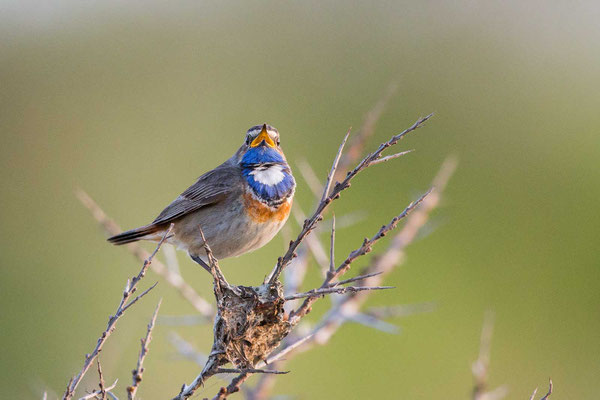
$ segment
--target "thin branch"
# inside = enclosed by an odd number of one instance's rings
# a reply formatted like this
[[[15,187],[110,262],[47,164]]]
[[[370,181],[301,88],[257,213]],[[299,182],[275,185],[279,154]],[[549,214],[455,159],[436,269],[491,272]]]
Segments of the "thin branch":
[[[418,199],[407,206],[399,215],[395,217],[386,225],[382,226],[376,234],[370,239],[365,238],[361,246],[357,249],[351,252],[347,257],[333,273],[328,273],[321,287],[322,288],[330,287],[332,282],[349,270],[351,264],[358,258],[366,254],[372,250],[372,246],[382,238],[390,231],[397,227],[399,221],[406,217],[413,210],[432,192],[429,190]],[[299,308],[291,313],[290,318],[290,322],[294,324],[298,323],[301,318],[309,311],[313,303],[316,301],[317,297],[308,297]]]
[[[439,171],[433,180],[432,186],[437,188],[421,202],[420,206],[409,215],[403,227],[393,238],[387,250],[373,259],[370,265],[363,272],[367,274],[377,272],[382,273],[367,278],[361,281],[362,285],[376,286],[381,284],[384,277],[392,271],[403,261],[405,248],[413,242],[427,221],[430,213],[438,206],[443,192],[449,179],[456,168],[456,159],[448,158],[442,165]],[[351,314],[360,308],[368,298],[369,292],[361,292],[357,293],[351,293],[343,297],[333,310],[327,313],[315,329],[315,333],[321,343],[325,343],[337,330],[343,321],[346,315]]]
[[[130,400],[134,399],[137,391],[142,380],[144,370],[143,363],[149,351],[149,345],[152,339],[152,331],[155,325],[157,316],[163,299],[160,299],[156,307],[152,317],[147,327],[147,332],[145,338],[141,338],[141,348],[138,359],[136,367],[132,372],[132,385],[127,388],[128,398]]]
[[[340,281],[328,283],[327,287],[333,287],[350,283],[366,279],[370,277],[376,276],[382,273],[380,272],[375,272],[373,273],[361,275],[355,277]]]
[[[218,260],[214,257],[211,249],[204,235],[204,233],[201,227],[199,227],[200,234],[203,242],[203,246],[205,250],[209,264],[209,270],[212,275],[214,280],[215,288],[218,292],[222,294],[221,286],[231,287],[225,278],[218,264]]]
[[[96,398],[97,396],[101,395],[101,390],[98,390],[79,398],[78,400],[87,400]],[[114,383],[110,386],[109,386],[103,389],[107,393],[114,388],[115,388],[118,381],[118,379],[116,379]]]
[[[535,388],[532,394],[529,399],[530,400],[534,400],[535,398],[535,396],[537,393],[538,388]]]
[[[335,272],[335,213],[332,217],[332,224],[330,240],[330,258],[329,269],[329,273],[332,274]]]
[[[191,286],[184,281],[180,274],[176,273],[158,260],[154,260],[151,266],[152,270],[163,278],[170,285],[203,316],[210,319],[214,316],[215,311],[212,305],[198,294]],[[91,212],[93,217],[99,222],[107,234],[112,235],[119,234],[123,230],[111,219],[107,215],[99,206],[85,191],[78,189],[76,195],[83,205]],[[130,243],[123,246],[132,254],[142,262],[151,255],[137,243]]]
[[[288,345],[276,354],[268,357],[266,362],[257,364],[260,367],[267,364],[271,364],[282,359],[282,358],[298,348],[313,338],[313,334],[311,333],[300,339]]]
[[[166,239],[168,235],[172,232],[173,223],[165,233],[152,254],[145,260],[139,273],[130,280],[128,279],[119,305],[114,315],[110,317],[106,328],[99,338],[95,347],[91,354],[86,355],[83,367],[79,373],[71,379],[63,396],[63,400],[67,400],[72,398],[77,387],[85,374],[101,350],[104,344],[115,328],[118,320],[128,308],[140,298],[151,290],[156,284],[128,303],[132,295],[136,292],[138,283],[145,275],[155,256]]]
[[[265,374],[272,374],[277,375],[288,374],[290,371],[283,371],[269,370],[249,368],[248,369],[226,368],[217,368],[216,373],[218,374],[225,373],[229,373],[252,374],[256,373]]]
[[[387,249],[381,256],[375,257],[359,278],[362,284],[377,285],[381,283],[385,275],[390,273],[403,259],[404,250],[415,238],[428,219],[429,213],[438,206],[445,187],[456,167],[456,161],[450,157],[443,164],[433,181],[433,186],[437,189],[422,201],[420,206],[409,215],[403,228],[395,235]],[[341,296],[341,300],[327,313],[310,333],[293,343],[283,347],[276,355],[268,358],[267,362],[271,364],[281,359],[286,354],[290,359],[300,350],[307,351],[313,343],[325,344],[338,329],[344,321],[353,318],[371,292],[367,291],[358,293],[352,293]],[[366,312],[376,318],[399,317],[421,312],[430,311],[433,306],[430,302],[426,304],[371,308]],[[259,380],[256,386],[249,392],[248,399],[253,400],[266,399],[273,383],[274,376],[263,375]],[[256,366],[261,367],[260,363]]]
[[[305,221],[304,225],[296,240],[291,242],[287,251],[284,256],[279,258],[277,264],[271,273],[268,282],[273,285],[278,279],[282,271],[289,263],[294,256],[296,249],[304,239],[315,227],[318,222],[322,220],[322,214],[332,201],[338,198],[341,192],[350,186],[350,181],[360,172],[370,166],[372,162],[380,158],[384,150],[398,143],[404,136],[418,128],[434,114],[431,114],[423,118],[418,119],[413,125],[402,132],[392,137],[386,142],[381,144],[376,151],[368,155],[351,171],[347,174],[345,178],[342,182],[335,185],[329,194],[329,190],[333,176],[328,177],[328,182],[325,186],[323,193],[322,200],[318,205],[313,215]],[[333,162],[330,175],[334,174],[346,139],[344,139]]]
[[[212,400],[222,400],[226,398],[231,394],[235,393],[239,391],[242,384],[244,382],[250,377],[251,373],[242,373],[233,379],[230,384],[226,387],[222,387],[219,392]]]
[[[117,396],[113,393],[110,391],[106,391],[107,395],[112,399],[110,400],[119,400]]]
[[[392,289],[395,287],[389,286],[363,287],[355,287],[351,286],[349,287],[331,287],[315,289],[307,292],[294,294],[295,295],[286,296],[285,299],[287,301],[302,298],[306,298],[319,297],[328,294],[342,294],[351,292],[355,292],[373,290],[379,290]]]
[[[325,201],[329,195],[329,193],[333,179],[337,169],[339,161],[343,151],[345,145],[350,134],[350,130],[349,128],[341,144],[335,157],[330,171],[327,177],[324,187],[321,199],[321,203]]]
[[[375,165],[383,163],[400,157],[413,152],[415,150],[408,150],[402,152],[396,153],[392,155],[386,156],[372,162],[371,165]]]
[[[475,382],[472,397],[473,400],[483,400],[487,398],[487,381],[490,358],[491,341],[493,332],[494,321],[494,317],[493,313],[488,311],[485,315],[481,333],[479,354],[477,360],[472,365],[472,372]]]
[[[105,400],[106,398],[106,392],[103,375],[100,362],[100,357],[96,358],[97,363],[97,367],[99,378],[99,389],[101,400]]]
[[[553,383],[551,379],[549,379],[549,388],[548,392],[539,400],[546,400],[549,398],[553,391]],[[535,388],[529,399],[530,400],[534,400],[538,390],[538,388]]]

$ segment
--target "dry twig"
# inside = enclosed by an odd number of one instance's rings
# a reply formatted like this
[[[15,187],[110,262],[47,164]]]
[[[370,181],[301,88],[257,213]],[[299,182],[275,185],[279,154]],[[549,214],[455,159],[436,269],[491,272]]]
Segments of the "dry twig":
[[[426,222],[431,211],[438,206],[443,191],[456,166],[455,159],[447,159],[433,181],[432,185],[436,190],[427,196],[421,203],[408,217],[402,230],[395,235],[387,250],[381,255],[375,258],[360,276],[343,281],[337,282],[340,284],[358,280],[363,284],[376,285],[381,283],[384,277],[403,261],[404,250],[415,238]],[[288,355],[288,359],[298,351],[306,351],[314,343],[325,344],[344,322],[354,318],[370,292],[346,294],[339,299],[310,333],[293,343],[283,347],[279,352]],[[429,303],[418,306],[400,306],[369,309],[367,313],[378,319],[430,311],[432,307]],[[269,393],[273,386],[275,376],[262,375],[255,386],[247,391],[247,400],[260,400],[268,398]],[[271,357],[267,359],[270,365],[276,360],[280,363],[276,366],[280,369],[282,362],[278,359],[273,361]]]
[[[553,383],[551,379],[549,379],[549,389],[545,396],[544,396],[539,400],[546,400],[549,398],[553,391]],[[536,388],[530,397],[530,399],[528,400],[534,400],[538,389]]]
[[[118,381],[118,379],[116,379],[114,383],[111,385],[102,389],[92,392],[86,395],[79,398],[78,400],[86,400],[98,398],[98,396],[102,396],[102,393],[106,394],[110,394],[110,391],[114,388],[115,388]],[[105,395],[104,398],[106,398]]]
[[[148,353],[149,349],[149,345],[152,339],[152,331],[155,325],[157,316],[162,302],[162,298],[158,303],[156,307],[152,317],[147,327],[147,332],[145,337],[141,339],[141,349],[139,354],[137,363],[136,367],[132,372],[132,385],[127,388],[128,400],[133,400],[134,399],[140,384],[142,380],[144,370],[143,363]]]
[[[99,378],[99,393],[100,391],[99,397],[100,395],[101,400],[105,400],[106,398],[106,391],[100,361],[100,357],[98,356],[97,360],[96,358],[97,363],[97,367]]]
[[[290,247],[284,257],[280,258],[268,281],[269,283],[278,273],[278,267],[285,265],[286,256],[294,258],[293,249],[297,248],[307,234],[311,232],[322,218],[322,212],[329,203],[338,196],[340,191],[348,187],[349,180],[361,170],[367,167],[380,158],[382,150],[395,143],[407,133],[417,128],[427,118],[418,121],[410,128],[381,145],[376,152],[369,155],[352,171],[348,174],[343,182],[335,185],[329,196],[322,196],[315,212],[311,218],[305,221],[303,228],[296,241],[290,243]],[[333,272],[329,272],[320,288],[330,288],[340,284],[333,281],[348,270],[349,266],[354,260],[370,251],[372,245],[397,225],[398,221],[407,216],[413,209],[418,216],[417,231],[425,222],[427,214],[436,206],[439,199],[439,193],[427,207],[423,204],[418,207],[419,203],[424,203],[431,196],[428,192],[391,221],[388,225],[382,227],[372,239],[365,239],[362,246],[350,254],[344,262]],[[305,347],[328,330],[328,338],[344,320],[350,320],[357,315],[355,310],[359,308],[370,291],[360,291],[346,294],[334,304],[334,308],[312,332],[300,341],[294,344],[294,350]],[[377,283],[381,282],[380,273],[388,273],[400,260],[403,248],[414,239],[414,235],[410,235],[407,241],[403,241],[390,249],[385,254],[392,252],[394,257],[387,257],[388,264],[372,264],[361,277],[344,281],[345,282],[358,280],[364,285],[367,281],[369,286],[378,286],[370,283],[376,278]],[[255,388],[248,391],[248,399],[254,399],[265,398],[268,388],[272,386],[272,376],[262,376]],[[241,374],[232,380],[229,386],[221,389],[215,399],[222,399],[239,390],[241,383],[248,379],[248,374]],[[310,306],[317,298],[309,296],[298,309],[290,313],[290,324],[295,325],[310,310]],[[441,183],[441,191],[450,174],[447,170],[454,166],[445,164],[441,174],[445,181],[435,183]],[[334,166],[339,160],[340,151],[333,162]],[[413,229],[414,223],[409,233],[417,234]],[[326,193],[328,185],[326,184],[322,193]],[[406,232],[404,228],[401,232],[405,232],[403,239],[406,239]],[[375,266],[382,267],[381,271],[377,270]],[[280,352],[286,352],[285,346]]]
[[[131,279],[128,279],[119,305],[114,315],[109,317],[107,327],[101,335],[94,349],[91,354],[86,355],[83,367],[80,372],[71,379],[63,396],[63,400],[71,399],[75,391],[81,380],[101,350],[105,342],[115,329],[118,320],[128,308],[134,304],[156,286],[156,283],[136,297],[130,300],[132,296],[137,290],[137,285],[141,279],[145,276],[147,270],[155,256],[166,239],[173,229],[172,223],[171,225],[158,244],[154,251],[144,262],[138,274]]]
[[[418,128],[434,114],[431,114],[423,118],[418,119],[411,127],[396,135],[386,142],[381,144],[376,151],[368,155],[352,170],[348,173],[341,183],[336,183],[330,193],[330,189],[348,134],[345,137],[334,159],[328,178],[324,187],[323,193],[321,200],[312,216],[304,222],[303,228],[296,239],[290,243],[288,250],[283,256],[279,258],[277,264],[271,273],[267,283],[273,284],[278,280],[281,273],[294,257],[296,249],[304,239],[315,227],[318,222],[322,220],[322,215],[325,210],[335,199],[339,198],[340,193],[349,187],[351,181],[357,174],[370,166],[375,161],[381,158],[383,151],[396,144],[405,136]]]

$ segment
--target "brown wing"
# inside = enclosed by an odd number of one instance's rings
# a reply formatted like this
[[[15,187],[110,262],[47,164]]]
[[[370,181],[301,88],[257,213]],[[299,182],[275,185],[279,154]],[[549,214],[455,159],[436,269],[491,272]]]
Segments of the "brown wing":
[[[198,180],[161,212],[151,225],[161,225],[169,222],[202,208],[224,200],[229,195],[236,191],[241,190],[242,185],[242,176],[239,167],[232,165],[227,162],[201,176]]]

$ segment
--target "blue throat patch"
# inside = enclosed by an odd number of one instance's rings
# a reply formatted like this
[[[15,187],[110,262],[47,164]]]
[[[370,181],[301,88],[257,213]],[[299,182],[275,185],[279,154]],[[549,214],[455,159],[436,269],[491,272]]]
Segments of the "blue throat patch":
[[[260,146],[249,149],[244,155],[241,161],[242,172],[255,195],[269,205],[274,206],[278,206],[293,193],[295,182],[288,165],[280,154],[275,150],[266,146]],[[275,166],[280,166],[280,170],[283,175],[283,179],[276,184],[267,184],[256,181],[255,177],[255,173],[261,170],[265,170]]]

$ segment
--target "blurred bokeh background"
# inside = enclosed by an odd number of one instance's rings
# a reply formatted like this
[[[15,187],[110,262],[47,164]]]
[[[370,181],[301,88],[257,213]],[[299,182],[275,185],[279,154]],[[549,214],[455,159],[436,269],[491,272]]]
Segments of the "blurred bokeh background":
[[[337,215],[363,211],[367,217],[351,228],[339,229],[337,255],[344,255],[425,189],[445,158],[453,153],[460,162],[425,235],[409,249],[407,260],[387,281],[398,289],[372,296],[371,305],[436,302],[436,311],[392,321],[403,328],[399,335],[390,335],[359,325],[345,325],[327,346],[299,355],[288,366],[294,373],[278,378],[275,392],[296,398],[467,399],[472,389],[471,362],[476,359],[484,312],[492,309],[496,316],[489,375],[491,386],[508,384],[510,399],[525,399],[537,385],[544,392],[550,376],[555,382],[555,399],[597,399],[600,374],[599,168],[600,146],[600,4],[594,1],[319,2],[205,1],[179,2],[34,2],[0,1],[0,133],[0,201],[0,398],[40,398],[44,389],[61,394],[117,306],[125,278],[139,270],[139,263],[123,249],[108,245],[100,228],[74,196],[74,188],[83,188],[124,228],[145,224],[198,176],[233,154],[249,126],[267,121],[281,130],[283,146],[293,168],[305,158],[323,179],[346,128],[359,125],[393,80],[398,88],[377,125],[371,148],[431,111],[437,116],[400,145],[417,152],[365,172],[334,207]],[[119,377],[122,397],[137,357],[139,339],[159,297],[164,297],[161,315],[188,315],[194,312],[166,283],[162,283],[122,319],[101,355],[107,382]],[[169,398],[198,373],[198,367],[177,357],[167,338],[172,329],[206,353],[210,348],[211,326],[174,327],[160,324],[156,329],[139,396],[146,399]],[[233,283],[258,284],[285,247],[281,234],[263,249],[240,258],[224,260],[221,264]],[[201,293],[211,298],[211,281],[183,254],[178,254],[183,274]],[[314,199],[300,176],[296,200],[307,212]],[[198,396],[212,396],[222,383],[213,379]],[[96,386],[95,370],[80,388]],[[298,232],[298,226],[290,219],[289,233]]]

